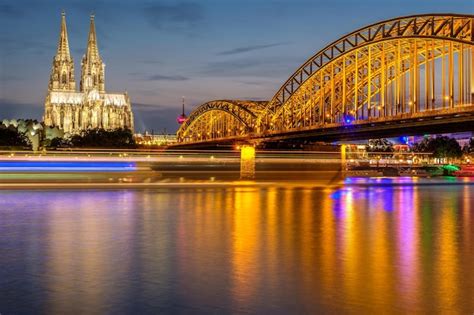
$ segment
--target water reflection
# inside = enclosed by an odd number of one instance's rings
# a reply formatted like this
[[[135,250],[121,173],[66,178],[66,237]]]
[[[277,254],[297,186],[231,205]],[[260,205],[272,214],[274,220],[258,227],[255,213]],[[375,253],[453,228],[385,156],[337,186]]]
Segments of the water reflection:
[[[54,314],[78,313],[230,312],[270,313],[321,312],[472,312],[474,308],[474,278],[472,268],[474,241],[473,186],[416,186],[367,185],[320,189],[307,187],[243,187],[117,191],[13,191],[0,193],[0,247],[3,259],[0,271],[0,304],[6,313],[37,311]]]

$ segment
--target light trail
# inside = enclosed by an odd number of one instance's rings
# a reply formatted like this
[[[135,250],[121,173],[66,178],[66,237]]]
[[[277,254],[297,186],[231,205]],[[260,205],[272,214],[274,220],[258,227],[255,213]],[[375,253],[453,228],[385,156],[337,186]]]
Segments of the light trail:
[[[7,171],[12,172],[16,171],[29,172],[43,171],[48,172],[59,172],[63,171],[72,172],[86,172],[90,171],[101,172],[113,171],[111,172],[124,171],[133,171],[137,170],[136,164],[134,162],[92,161],[39,161],[10,160],[12,161],[0,161],[0,171]]]

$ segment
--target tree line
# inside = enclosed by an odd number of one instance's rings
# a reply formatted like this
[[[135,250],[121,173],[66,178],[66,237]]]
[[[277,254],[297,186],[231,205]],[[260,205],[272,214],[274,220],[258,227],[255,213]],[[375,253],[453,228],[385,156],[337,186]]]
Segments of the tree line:
[[[136,144],[131,130],[125,129],[106,130],[99,128],[97,129],[89,129],[77,134],[67,137],[57,137],[49,139],[44,135],[45,131],[40,137],[40,146],[44,148],[49,148],[51,149],[63,147],[61,148],[75,147],[79,148],[88,147],[115,148],[135,148]],[[0,146],[14,149],[31,148],[31,142],[27,134],[28,131],[23,132],[11,125],[7,127],[3,124],[0,124]]]

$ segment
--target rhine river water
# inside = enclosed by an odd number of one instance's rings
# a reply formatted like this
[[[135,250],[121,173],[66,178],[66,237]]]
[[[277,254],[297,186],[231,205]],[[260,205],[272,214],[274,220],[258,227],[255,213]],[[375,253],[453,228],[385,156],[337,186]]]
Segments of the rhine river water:
[[[31,313],[54,314],[143,314],[150,313],[207,314],[238,313],[271,314],[322,313],[474,313],[474,185],[446,180],[422,181],[407,179],[402,182],[386,179],[355,183],[349,179],[340,185],[321,187],[295,183],[288,185],[246,183],[246,185],[178,186],[151,189],[89,190],[0,190],[0,311],[1,315]]]

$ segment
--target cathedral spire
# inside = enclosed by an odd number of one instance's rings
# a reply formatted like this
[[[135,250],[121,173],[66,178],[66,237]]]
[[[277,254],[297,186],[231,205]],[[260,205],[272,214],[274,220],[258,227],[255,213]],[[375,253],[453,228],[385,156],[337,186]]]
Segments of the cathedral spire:
[[[87,52],[86,51],[87,56],[90,61],[100,60],[99,52],[98,49],[96,32],[95,27],[94,16],[93,12],[90,16],[90,27],[88,39]]]
[[[75,89],[74,64],[70,52],[68,40],[66,21],[66,16],[64,10],[61,14],[60,34],[58,42],[57,51],[53,61],[49,84],[49,90],[74,91]]]
[[[82,67],[81,82],[80,86],[82,92],[89,91],[94,89],[100,92],[105,92],[105,67],[99,54],[94,18],[95,18],[94,14],[91,14],[90,19],[90,27],[89,32],[86,52],[83,57],[82,62]]]
[[[66,15],[64,9],[61,14],[61,19],[60,34],[58,43],[57,52],[56,56],[58,60],[67,60],[71,59],[70,51],[69,47],[67,30],[66,21]]]

